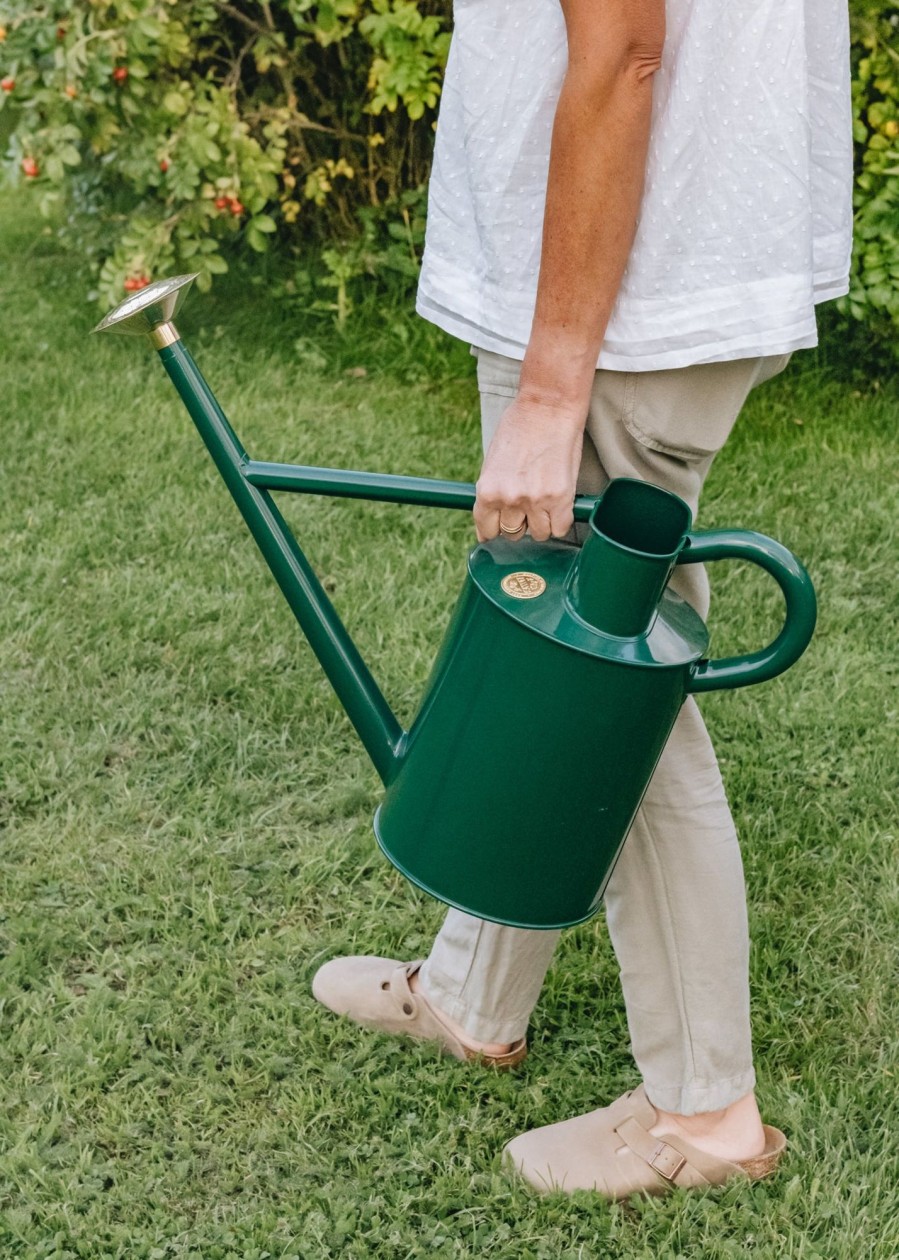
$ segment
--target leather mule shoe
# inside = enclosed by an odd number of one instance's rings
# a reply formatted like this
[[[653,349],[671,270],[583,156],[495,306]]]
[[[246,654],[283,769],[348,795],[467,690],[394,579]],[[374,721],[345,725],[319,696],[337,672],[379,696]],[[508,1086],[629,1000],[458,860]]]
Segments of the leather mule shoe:
[[[734,1180],[758,1180],[773,1173],[787,1144],[783,1132],[765,1125],[766,1148],[759,1156],[743,1161],[731,1161],[703,1152],[677,1135],[656,1136],[649,1131],[659,1117],[641,1086],[607,1107],[562,1122],[527,1132],[513,1139],[504,1150],[505,1159],[538,1192],[592,1190],[609,1199],[623,1199],[640,1192],[661,1196],[677,1187],[706,1187]]]
[[[411,992],[409,981],[422,965],[422,961],[406,962],[373,956],[352,956],[333,959],[319,968],[312,982],[312,992],[317,1001],[332,1011],[366,1027],[419,1040],[436,1042],[444,1053],[462,1061],[474,1061],[500,1069],[512,1068],[523,1060],[528,1050],[523,1037],[503,1055],[490,1055],[468,1047],[447,1027],[434,1007],[419,993]]]

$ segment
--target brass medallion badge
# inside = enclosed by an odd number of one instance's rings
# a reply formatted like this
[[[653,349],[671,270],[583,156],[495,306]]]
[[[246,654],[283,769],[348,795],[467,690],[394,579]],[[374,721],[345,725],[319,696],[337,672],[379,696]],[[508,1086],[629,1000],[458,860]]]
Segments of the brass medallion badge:
[[[531,599],[540,596],[546,589],[546,581],[537,574],[526,571],[520,571],[506,575],[501,582],[502,590],[509,596],[520,599]]]

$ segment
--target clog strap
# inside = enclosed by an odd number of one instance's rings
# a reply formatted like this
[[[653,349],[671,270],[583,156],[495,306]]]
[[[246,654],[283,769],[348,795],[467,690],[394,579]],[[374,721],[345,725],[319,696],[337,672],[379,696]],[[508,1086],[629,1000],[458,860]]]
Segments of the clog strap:
[[[748,1173],[741,1165],[700,1150],[680,1138],[658,1137],[650,1132],[631,1115],[616,1126],[615,1132],[624,1144],[641,1159],[669,1186],[697,1187],[720,1184],[733,1179],[747,1179]]]
[[[624,1144],[670,1185],[695,1186],[709,1183],[699,1170],[692,1167],[683,1152],[669,1142],[653,1135],[640,1124],[634,1117],[630,1116],[615,1128],[615,1132]]]

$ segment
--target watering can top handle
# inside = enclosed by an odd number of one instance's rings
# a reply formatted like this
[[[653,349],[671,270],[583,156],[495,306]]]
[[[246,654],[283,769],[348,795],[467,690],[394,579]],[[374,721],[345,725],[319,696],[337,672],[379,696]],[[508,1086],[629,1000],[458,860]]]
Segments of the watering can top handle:
[[[756,532],[739,530],[696,531],[690,535],[677,563],[686,564],[725,559],[740,559],[759,565],[776,580],[784,596],[786,607],[784,626],[772,643],[754,653],[726,658],[701,660],[693,668],[688,690],[693,693],[746,686],[774,678],[795,663],[808,646],[814,631],[817,614],[817,603],[813,585],[805,568],[789,550],[771,538]]]

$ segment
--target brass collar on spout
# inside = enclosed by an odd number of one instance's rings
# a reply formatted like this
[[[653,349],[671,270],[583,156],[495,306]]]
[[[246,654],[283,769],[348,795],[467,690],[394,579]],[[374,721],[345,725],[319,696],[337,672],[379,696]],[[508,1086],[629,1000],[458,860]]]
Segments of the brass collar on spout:
[[[154,349],[160,350],[169,346],[180,340],[180,335],[173,323],[166,321],[149,331],[148,335],[150,342]]]

